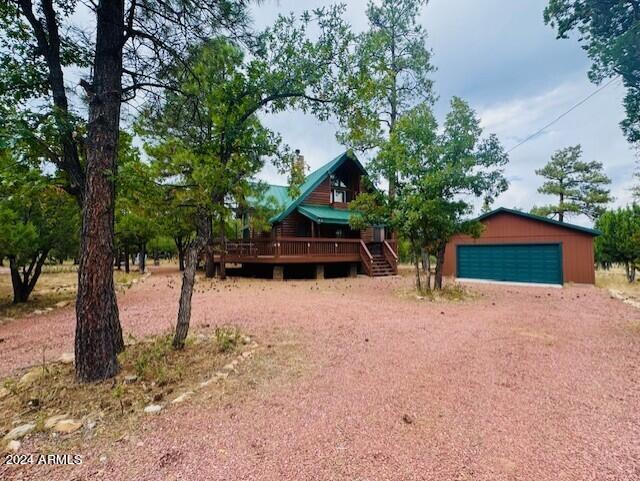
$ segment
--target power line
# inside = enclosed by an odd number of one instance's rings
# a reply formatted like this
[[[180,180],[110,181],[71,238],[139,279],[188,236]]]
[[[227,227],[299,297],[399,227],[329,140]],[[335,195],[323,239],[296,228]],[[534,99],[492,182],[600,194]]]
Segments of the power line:
[[[507,151],[507,155],[525,143],[531,140],[540,134],[545,130],[560,120],[593,97],[600,92],[612,84],[616,81],[620,79],[620,76],[616,76],[608,82],[597,89],[589,95],[550,122],[540,129],[534,133],[530,135]]]

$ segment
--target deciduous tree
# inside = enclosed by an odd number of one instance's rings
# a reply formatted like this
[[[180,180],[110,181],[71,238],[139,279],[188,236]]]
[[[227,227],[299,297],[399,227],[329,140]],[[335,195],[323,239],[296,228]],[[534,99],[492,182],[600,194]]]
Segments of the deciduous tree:
[[[454,97],[444,123],[442,133],[438,132],[438,124],[428,104],[420,104],[406,113],[400,118],[390,139],[380,152],[377,172],[384,172],[387,163],[399,166],[397,195],[381,202],[379,193],[359,197],[352,206],[363,213],[362,218],[355,217],[354,221],[364,223],[382,222],[382,216],[404,237],[411,241],[416,269],[416,287],[421,288],[419,265],[423,250],[436,257],[434,285],[436,289],[442,289],[442,273],[446,244],[454,234],[463,233],[475,236],[480,234],[481,224],[467,219],[473,210],[473,198],[480,199],[490,205],[498,194],[506,190],[507,182],[503,174],[508,158],[497,138],[493,135],[483,138],[479,118],[466,102]],[[379,209],[387,203],[386,216]]]
[[[0,154],[0,255],[8,259],[13,290],[13,303],[26,303],[39,278],[46,260],[55,252],[60,256],[67,255],[69,246],[75,244],[79,236],[79,209],[70,197],[48,176],[44,174],[36,162],[31,159],[17,158],[6,151]]]

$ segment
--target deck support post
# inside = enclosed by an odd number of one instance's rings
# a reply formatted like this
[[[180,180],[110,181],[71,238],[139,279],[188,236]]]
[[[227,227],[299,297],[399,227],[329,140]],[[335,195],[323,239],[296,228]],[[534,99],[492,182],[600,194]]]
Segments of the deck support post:
[[[324,264],[316,264],[315,277],[317,279],[324,279]]]
[[[358,263],[351,263],[349,267],[349,276],[350,278],[354,278],[357,277],[358,273],[358,269],[359,265]]]
[[[282,281],[284,280],[284,266],[280,265],[274,265],[273,268],[273,277],[272,275],[273,280],[277,280]]]

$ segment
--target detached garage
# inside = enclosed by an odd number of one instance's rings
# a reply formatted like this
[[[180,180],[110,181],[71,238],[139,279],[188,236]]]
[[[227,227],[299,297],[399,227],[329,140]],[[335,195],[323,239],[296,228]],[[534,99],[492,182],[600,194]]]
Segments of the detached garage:
[[[561,284],[568,282],[594,284],[595,277],[593,238],[600,233],[596,230],[560,222],[511,209],[501,208],[482,215],[477,219],[485,226],[481,237],[477,239],[462,235],[455,236],[448,244],[445,253],[444,274],[462,279],[551,284]]]

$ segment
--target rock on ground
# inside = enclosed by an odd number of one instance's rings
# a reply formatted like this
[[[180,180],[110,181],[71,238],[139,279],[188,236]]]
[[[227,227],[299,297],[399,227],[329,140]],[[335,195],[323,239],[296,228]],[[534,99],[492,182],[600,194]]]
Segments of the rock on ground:
[[[64,414],[60,414],[58,415],[54,415],[46,419],[44,423],[44,428],[47,429],[52,429],[60,421],[68,418],[68,416]]]
[[[39,368],[34,368],[22,376],[19,381],[18,384],[19,387],[24,387],[28,386],[32,384],[43,376],[44,372],[42,368],[38,367]]]
[[[6,446],[6,450],[12,452],[16,452],[20,449],[21,445],[21,442],[17,440],[12,440],[8,442]]]
[[[14,428],[10,431],[4,436],[3,441],[17,440],[22,438],[33,431],[36,427],[36,425],[32,423],[20,425]]]
[[[163,408],[163,406],[155,404],[150,404],[152,405],[149,405],[144,408],[144,412],[148,414],[158,414]]]
[[[72,419],[64,419],[57,422],[53,428],[53,430],[57,432],[66,434],[71,433],[76,431],[82,427],[82,422]]]
[[[70,364],[74,363],[75,359],[75,357],[74,353],[67,353],[69,352],[61,354],[57,361],[63,364]]]

